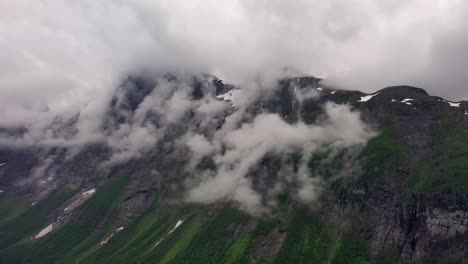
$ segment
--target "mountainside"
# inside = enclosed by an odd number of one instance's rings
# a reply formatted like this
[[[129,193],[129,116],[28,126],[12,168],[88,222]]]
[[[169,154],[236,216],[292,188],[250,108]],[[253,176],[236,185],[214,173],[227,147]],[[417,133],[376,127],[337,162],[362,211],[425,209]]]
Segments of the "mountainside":
[[[44,127],[34,124],[0,128],[0,263],[339,263],[468,263],[468,101],[452,102],[427,94],[423,89],[406,86],[387,87],[371,94],[328,87],[313,77],[285,78],[276,82],[235,87],[211,75],[185,75],[167,74],[152,78],[131,76],[118,87],[103,112],[91,117],[79,112],[55,117]]]

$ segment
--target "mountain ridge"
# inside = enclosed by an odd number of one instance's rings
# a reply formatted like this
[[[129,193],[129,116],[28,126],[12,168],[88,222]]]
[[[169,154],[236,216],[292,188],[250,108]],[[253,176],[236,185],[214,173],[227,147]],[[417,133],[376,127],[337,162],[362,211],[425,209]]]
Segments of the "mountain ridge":
[[[86,223],[89,246],[80,245],[79,239],[62,249],[65,258],[47,259],[53,262],[68,262],[79,254],[81,260],[102,262],[116,260],[102,253],[105,247],[116,247],[115,255],[129,247],[119,237],[130,236],[136,241],[142,239],[132,227],[146,221],[164,221],[163,229],[145,227],[154,245],[141,241],[145,257],[136,258],[136,262],[182,263],[189,258],[196,264],[198,243],[210,237],[220,243],[219,247],[208,242],[203,258],[206,262],[249,263],[263,260],[267,263],[309,262],[322,263],[432,263],[430,258],[464,263],[468,260],[466,247],[468,218],[467,165],[468,101],[453,102],[432,96],[420,88],[405,86],[388,87],[369,94],[358,91],[338,90],[320,84],[320,79],[309,77],[282,79],[273,87],[264,87],[252,98],[247,90],[239,89],[209,75],[202,75],[202,79],[168,76],[154,81],[131,77],[116,91],[102,122],[103,138],[72,151],[65,144],[8,146],[3,143],[0,156],[0,188],[5,195],[17,193],[33,202],[44,203],[52,190],[63,188],[74,190],[64,197],[60,205],[44,212],[46,219],[28,233],[9,235],[18,239],[34,235],[49,224],[55,225],[52,233],[36,241],[9,245],[0,249],[0,260],[39,261],[40,254],[26,254],[21,258],[15,250],[50,253],[45,249],[76,221]],[[205,178],[198,179],[192,172],[206,174],[206,178],[219,179],[211,173],[226,167],[225,173],[230,173],[228,159],[227,153],[240,150],[240,164],[253,151],[265,146],[256,141],[254,132],[272,133],[276,128],[267,126],[267,130],[256,130],[265,120],[280,125],[292,133],[293,137],[278,134],[276,140],[281,149],[270,145],[238,180],[251,182],[254,193],[260,194],[259,203],[270,212],[252,217],[242,212],[247,192],[236,198],[238,188],[213,202],[203,202],[195,195],[195,202],[186,198],[188,178],[203,183]],[[71,122],[57,122],[47,135],[57,143],[72,140],[80,132],[73,129],[79,120],[73,118]],[[224,240],[206,230],[206,224],[210,222],[231,235],[236,241]],[[296,141],[305,131],[305,138],[321,145],[308,152],[307,142]],[[324,248],[319,254],[314,246],[297,241],[312,238],[319,239],[318,245]],[[23,214],[11,214],[12,219],[19,219],[36,207],[22,204],[18,211],[25,210]],[[29,131],[25,128],[19,133],[5,129],[9,140],[27,135]],[[235,149],[243,140],[257,144],[257,148]],[[150,250],[161,238],[164,251]],[[182,219],[183,223],[171,232],[172,223]],[[294,244],[306,253],[298,253],[291,248]],[[277,184],[282,185],[278,192],[270,193]],[[4,225],[0,225],[3,234],[9,234]],[[107,214],[93,209],[94,203]],[[105,246],[98,244],[110,236]],[[190,240],[176,240],[179,235]],[[271,120],[269,113],[280,118]],[[317,136],[309,138],[310,134],[318,131]],[[234,90],[239,93],[222,96]],[[241,135],[241,142],[232,135]],[[96,194],[84,195],[94,189]]]

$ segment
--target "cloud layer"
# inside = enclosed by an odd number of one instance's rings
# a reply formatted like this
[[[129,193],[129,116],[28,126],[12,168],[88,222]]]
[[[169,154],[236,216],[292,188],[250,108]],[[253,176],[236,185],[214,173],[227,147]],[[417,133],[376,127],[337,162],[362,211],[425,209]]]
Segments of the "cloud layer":
[[[192,170],[207,157],[212,157],[219,170],[200,170],[202,177],[195,179],[196,187],[189,192],[189,200],[207,202],[229,199],[240,203],[245,210],[252,211],[263,199],[253,187],[248,176],[249,169],[267,154],[299,150],[311,153],[325,144],[347,147],[364,143],[372,134],[360,120],[358,115],[344,106],[326,105],[326,123],[310,126],[303,123],[289,124],[276,115],[264,114],[254,117],[246,115],[246,108],[260,96],[268,96],[275,79],[284,68],[325,78],[345,88],[372,91],[389,85],[406,84],[424,87],[432,93],[455,101],[468,98],[466,69],[468,65],[464,55],[468,53],[468,2],[460,0],[441,0],[429,2],[425,0],[348,0],[298,0],[292,1],[270,0],[229,0],[225,1],[205,0],[101,0],[60,1],[56,0],[31,1],[21,0],[12,1],[0,0],[0,128],[29,129],[23,137],[14,141],[0,129],[0,144],[63,146],[79,146],[92,142],[106,143],[113,152],[109,162],[122,162],[139,156],[155,147],[164,136],[174,132],[170,127],[181,122],[189,127],[176,143],[189,149],[192,155],[187,168]],[[173,83],[161,79],[157,89],[147,94],[137,108],[127,113],[120,109],[125,121],[103,131],[103,121],[116,89],[129,75],[160,76],[168,72],[187,73],[211,73],[242,87],[242,93],[233,94],[234,108],[210,96],[197,101],[191,100],[192,82]],[[308,187],[297,192],[298,197],[304,200],[314,199],[320,188],[319,180],[307,176],[302,163],[296,179]],[[303,100],[314,100],[317,92],[296,93],[300,106]],[[188,112],[194,113],[198,130],[192,129],[186,116]],[[158,117],[157,123],[148,121],[148,114]],[[117,100],[117,104],[128,104]]]
[[[227,200],[231,200],[238,203],[245,210],[251,213],[262,213],[265,208],[262,203],[262,193],[255,191],[251,179],[247,177],[249,172],[256,167],[266,155],[280,155],[295,153],[301,153],[303,157],[297,173],[291,171],[283,175],[283,179],[278,179],[276,175],[268,175],[269,181],[276,181],[275,186],[286,180],[298,183],[297,198],[305,202],[313,202],[318,197],[321,178],[316,175],[312,175],[307,167],[307,162],[313,154],[326,148],[337,149],[343,149],[364,144],[374,133],[361,121],[359,113],[351,111],[348,106],[329,103],[325,105],[325,121],[312,125],[307,125],[300,121],[295,124],[289,124],[283,120],[276,114],[260,114],[250,123],[245,124],[238,128],[225,131],[219,131],[222,135],[215,135],[212,142],[203,139],[203,147],[190,148],[198,161],[200,155],[212,154],[216,148],[211,146],[223,145],[213,155],[216,169],[198,172],[202,175],[201,180],[188,194],[188,200],[197,202],[208,203]],[[192,147],[194,139],[199,139],[201,135],[196,135],[187,140],[187,144]]]
[[[55,0],[33,1],[0,1],[0,123],[4,125],[47,116],[49,112],[62,113],[85,107],[93,111],[100,106],[99,100],[103,100],[129,73],[180,70],[207,72],[219,75],[228,81],[238,83],[248,80],[260,73],[271,72],[285,66],[297,68],[303,72],[331,79],[346,87],[371,91],[387,85],[408,84],[423,86],[435,94],[453,99],[468,98],[466,84],[468,80],[465,73],[468,66],[464,57],[467,52],[468,33],[465,26],[468,21],[468,4],[463,0],[427,1],[422,0],[396,1],[383,0],[319,1],[298,0],[292,1],[231,1],[195,0],[190,2],[178,0],[144,0],[122,1],[117,0],[64,2]]]

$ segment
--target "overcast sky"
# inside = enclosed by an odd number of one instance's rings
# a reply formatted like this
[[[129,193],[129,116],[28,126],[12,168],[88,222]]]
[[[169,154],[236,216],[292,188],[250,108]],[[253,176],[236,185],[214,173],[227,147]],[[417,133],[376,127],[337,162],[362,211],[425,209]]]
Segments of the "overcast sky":
[[[370,92],[389,85],[408,84],[423,87],[432,94],[455,100],[468,99],[468,59],[468,2],[463,0],[290,0],[184,0],[79,0],[75,1],[43,0],[0,0],[0,118],[20,120],[32,112],[50,111],[62,112],[89,104],[97,98],[105,98],[126,75],[141,71],[158,72],[176,70],[195,71],[212,73],[234,83],[243,82],[258,74],[263,74],[287,66],[296,68],[305,73],[339,82],[346,87]]]

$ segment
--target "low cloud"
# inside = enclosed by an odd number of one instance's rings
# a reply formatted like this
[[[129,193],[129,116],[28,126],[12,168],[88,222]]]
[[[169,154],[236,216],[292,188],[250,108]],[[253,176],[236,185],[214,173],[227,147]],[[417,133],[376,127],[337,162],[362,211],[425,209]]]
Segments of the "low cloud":
[[[194,202],[209,203],[220,201],[233,201],[239,204],[246,211],[257,214],[266,211],[265,206],[262,202],[262,194],[256,191],[248,175],[249,171],[255,168],[266,155],[279,155],[296,152],[304,154],[304,160],[308,160],[314,153],[326,148],[345,148],[365,144],[369,138],[373,136],[373,131],[361,121],[359,113],[351,111],[348,105],[338,105],[328,102],[325,106],[325,116],[319,124],[307,125],[302,122],[290,124],[281,119],[277,114],[270,114],[266,113],[256,116],[251,123],[244,124],[238,128],[227,131],[221,129],[222,134],[214,137],[214,142],[208,142],[205,138],[203,146],[220,145],[224,146],[212,156],[217,169],[213,170],[200,171],[203,176],[198,178],[199,182],[197,186],[189,191],[187,199]],[[295,179],[291,179],[293,173],[286,174],[289,180],[294,180],[298,182],[297,197],[301,200],[307,202],[313,201],[319,196],[321,187],[321,179],[315,175],[311,175],[304,161],[300,167]],[[194,135],[194,140],[201,135]]]
[[[324,186],[322,175],[312,175],[306,163],[312,155],[325,149],[340,150],[364,145],[374,133],[348,105],[338,105],[330,102],[323,104],[323,114],[313,125],[300,119],[296,122],[287,122],[276,110],[257,108],[270,100],[277,100],[277,91],[283,87],[277,81],[268,77],[240,87],[224,86],[233,97],[228,100],[216,97],[215,77],[207,75],[165,74],[146,79],[131,77],[121,85],[107,101],[107,108],[98,109],[95,116],[85,110],[59,118],[49,124],[44,121],[19,137],[11,135],[17,140],[8,144],[19,146],[62,147],[74,154],[79,153],[79,148],[88,144],[102,144],[111,151],[102,161],[102,166],[112,166],[161,151],[158,155],[165,155],[169,158],[176,158],[185,163],[185,201],[200,203],[233,202],[247,212],[255,215],[267,213],[276,206],[275,197],[284,188],[286,183],[296,186],[290,190],[298,201],[312,203],[317,200]],[[292,87],[293,94],[287,103],[297,106],[293,111],[300,113],[304,103],[318,104],[320,95],[314,87]],[[264,172],[260,184],[255,182],[255,171],[266,157],[278,157],[279,172]],[[302,157],[295,170],[285,162],[285,157],[294,153],[300,153]],[[43,162],[44,168],[32,171],[31,181],[40,181],[51,163]],[[161,144],[171,148],[160,148]]]
[[[394,1],[355,0],[341,1],[296,0],[291,2],[275,1],[234,1],[194,0],[189,3],[179,0],[161,0],[101,1],[83,0],[78,2],[18,0],[0,3],[0,127],[28,126],[41,120],[50,120],[58,114],[72,114],[80,112],[80,130],[93,137],[96,129],[90,125],[94,115],[102,110],[114,88],[130,74],[148,74],[178,71],[213,73],[232,83],[240,84],[252,81],[259,75],[271,74],[286,66],[340,83],[342,87],[371,91],[390,85],[405,84],[422,86],[436,95],[445,96],[452,100],[467,99],[466,84],[468,80],[465,73],[468,36],[466,32],[468,9],[466,1],[454,0],[430,2],[424,0]]]

